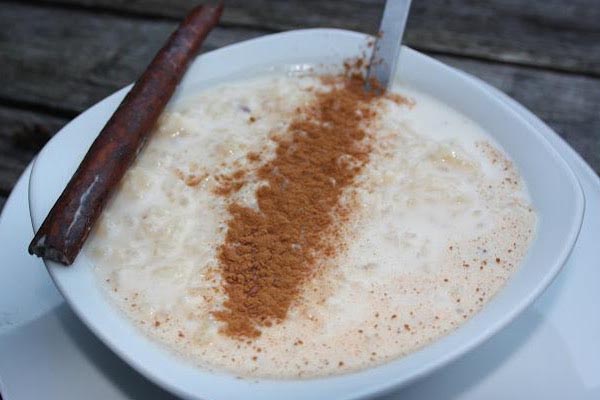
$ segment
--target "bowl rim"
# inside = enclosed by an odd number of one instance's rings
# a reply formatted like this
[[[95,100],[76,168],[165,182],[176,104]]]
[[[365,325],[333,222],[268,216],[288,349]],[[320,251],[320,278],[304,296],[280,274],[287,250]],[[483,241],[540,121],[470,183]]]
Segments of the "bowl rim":
[[[360,398],[382,394],[399,388],[453,361],[487,340],[494,334],[507,325],[539,296],[558,274],[572,251],[582,224],[585,201],[584,193],[578,178],[563,158],[537,129],[494,95],[482,89],[482,95],[494,100],[496,104],[529,129],[547,149],[554,159],[567,174],[569,182],[573,184],[575,204],[575,217],[565,238],[565,244],[557,256],[554,264],[546,270],[543,278],[505,314],[501,316],[494,322],[487,325],[476,334],[460,342],[458,346],[449,349],[428,360],[410,373],[406,374],[399,379],[373,383],[366,382],[360,390],[339,398]],[[168,379],[164,378],[156,369],[143,363],[127,350],[121,347],[107,335],[107,331],[100,328],[70,294],[68,289],[56,272],[66,269],[58,264],[43,260],[53,281],[73,311],[98,338],[122,359],[148,379],[175,394],[188,398],[200,398],[207,394],[187,388],[184,389]],[[205,53],[205,55],[218,53],[226,49],[230,51],[246,45],[264,41],[286,39],[301,40],[306,35],[329,35],[351,37],[363,41],[370,37],[365,34],[347,30],[323,28],[312,28],[276,33],[244,41]],[[481,87],[476,78],[403,45],[402,53],[419,58],[444,70],[469,85]],[[259,379],[258,382],[311,382],[322,384],[337,378],[368,378],[370,371],[393,367],[394,362],[405,357],[401,357],[368,369],[346,374],[306,380],[281,380]],[[39,156],[34,160],[29,180],[28,204],[34,232],[42,221],[36,215],[35,202],[32,196],[38,169]],[[88,117],[88,112],[103,104],[120,99],[133,85],[128,85],[103,99],[79,115],[52,138],[49,143],[53,142],[67,127],[77,120]],[[426,349],[459,331],[460,327],[448,335],[444,335],[423,348]],[[201,370],[197,368],[199,373],[211,375],[216,373]],[[51,146],[46,145],[41,154]],[[178,363],[187,362],[177,358]],[[68,268],[76,268],[77,260],[74,265]],[[115,315],[120,311],[114,310]]]

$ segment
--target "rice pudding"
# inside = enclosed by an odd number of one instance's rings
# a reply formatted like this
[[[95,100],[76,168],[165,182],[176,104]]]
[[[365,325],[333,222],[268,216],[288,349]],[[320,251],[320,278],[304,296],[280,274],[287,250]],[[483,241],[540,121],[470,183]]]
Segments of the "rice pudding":
[[[118,191],[105,210],[84,250],[93,261],[99,282],[117,306],[148,335],[203,368],[226,371],[245,377],[293,378],[326,376],[367,368],[407,354],[452,331],[480,309],[501,288],[518,267],[535,233],[536,219],[524,182],[503,150],[475,122],[428,95],[411,88],[396,86],[384,97],[364,96],[344,86],[348,78],[269,75],[221,85],[204,91],[165,112],[148,144],[125,176]],[[278,209],[266,209],[274,203],[301,210],[305,214],[282,215],[283,222],[276,224],[264,220],[279,218]],[[292,262],[292,281],[267,276],[277,265]],[[282,239],[290,249],[257,261],[265,249],[274,250]],[[341,129],[352,132],[348,140],[331,142]],[[319,135],[318,128],[328,133],[308,144],[304,139]],[[245,232],[271,234],[260,238],[248,238]],[[252,298],[274,299],[267,307]],[[284,195],[302,200],[289,206]],[[330,169],[328,154],[340,168]],[[296,172],[294,160],[305,167]],[[302,185],[310,196],[302,199]],[[245,261],[252,267],[239,267]]]

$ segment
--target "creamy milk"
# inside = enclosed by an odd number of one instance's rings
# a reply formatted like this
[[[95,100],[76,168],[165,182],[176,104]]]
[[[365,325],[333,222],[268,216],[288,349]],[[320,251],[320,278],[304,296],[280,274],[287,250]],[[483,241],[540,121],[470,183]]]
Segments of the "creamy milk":
[[[246,156],[250,152],[259,153],[262,161],[272,157],[275,145],[271,138],[284,134],[296,107],[306,105],[323,84],[315,77],[272,76],[255,78],[212,88],[165,113],[152,139],[124,178],[119,191],[104,212],[85,250],[94,262],[98,278],[116,304],[150,336],[205,369],[230,371],[241,376],[285,378],[324,376],[365,368],[408,354],[456,328],[480,309],[505,283],[519,265],[534,235],[536,220],[524,183],[506,154],[473,121],[422,92],[399,86],[392,90],[411,100],[409,107],[385,99],[377,105],[380,114],[369,129],[374,141],[370,161],[343,200],[359,206],[344,230],[345,246],[335,260],[327,260],[324,272],[303,286],[303,293],[282,323],[266,328],[258,339],[246,342],[219,334],[220,323],[210,314],[221,307],[224,297],[215,255],[227,229],[229,199],[214,194],[220,176],[241,168],[256,168]],[[232,197],[238,203],[255,207],[254,191],[261,183],[250,173],[245,186]]]

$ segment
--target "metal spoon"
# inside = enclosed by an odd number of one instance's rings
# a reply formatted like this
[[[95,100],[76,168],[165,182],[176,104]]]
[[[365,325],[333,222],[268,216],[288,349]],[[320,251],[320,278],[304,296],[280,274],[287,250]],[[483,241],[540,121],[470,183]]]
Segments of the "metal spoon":
[[[379,33],[375,42],[369,66],[367,72],[366,89],[384,90],[388,88],[396,72],[396,66],[400,50],[407,19],[411,3],[411,0],[387,0],[380,26]]]

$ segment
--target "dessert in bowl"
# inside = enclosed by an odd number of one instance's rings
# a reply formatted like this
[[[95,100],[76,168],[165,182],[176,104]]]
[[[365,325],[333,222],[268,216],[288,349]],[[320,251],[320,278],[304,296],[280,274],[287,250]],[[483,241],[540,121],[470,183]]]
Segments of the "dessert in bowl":
[[[70,268],[47,262],[52,278],[81,319],[118,354],[152,380],[185,397],[276,396],[354,398],[397,387],[440,366],[475,346],[507,323],[534,299],[558,272],[576,239],[582,217],[583,197],[576,178],[556,152],[529,124],[477,85],[446,66],[404,47],[393,95],[378,99],[364,98],[344,80],[315,76],[322,66],[336,66],[360,53],[368,37],[339,30],[308,30],[278,34],[235,45],[200,56],[191,67],[146,148],[126,176],[120,190],[109,205],[86,248]],[[33,224],[37,228],[102,125],[125,93],[121,90],[75,119],[43,149],[32,171],[30,198]],[[239,234],[258,226],[288,234],[289,225],[306,236],[289,241],[289,251],[311,260],[311,275],[269,286],[257,278],[237,276],[233,259],[243,244],[263,254],[274,249],[267,237]],[[317,229],[319,208],[289,216],[284,228],[270,225],[268,204],[281,202],[280,194],[265,189],[281,186],[301,198],[303,186],[327,218]],[[304,174],[295,174],[291,161],[298,153],[323,170],[331,170],[317,153],[322,147],[332,148],[342,167],[325,175],[332,185],[312,192]],[[315,126],[325,130],[338,124],[353,132],[351,142],[331,142],[333,133],[308,144]],[[250,295],[272,296],[271,286],[282,287],[273,299],[281,306],[241,312]],[[333,104],[340,115],[317,112],[325,104]],[[67,157],[59,150],[67,148],[73,152]]]

